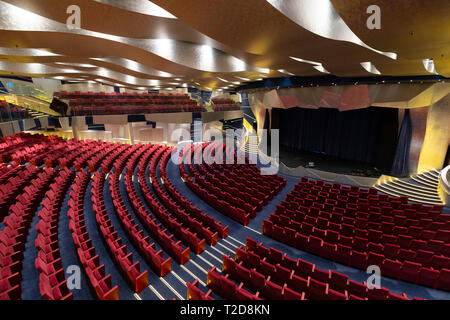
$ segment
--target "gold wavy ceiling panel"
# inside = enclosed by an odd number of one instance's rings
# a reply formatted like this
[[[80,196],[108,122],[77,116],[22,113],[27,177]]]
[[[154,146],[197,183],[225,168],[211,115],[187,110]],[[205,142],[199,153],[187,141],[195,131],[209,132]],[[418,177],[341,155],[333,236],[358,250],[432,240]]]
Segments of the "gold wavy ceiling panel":
[[[295,57],[321,64],[326,71],[338,76],[368,76],[373,75],[361,67],[361,62],[371,62],[382,75],[422,75],[429,74],[424,67],[422,59],[433,59],[438,73],[445,76],[450,74],[448,39],[450,35],[450,7],[439,0],[400,0],[396,1],[362,0],[357,2],[350,0],[303,0],[282,2],[274,0],[157,0],[151,1],[174,17],[162,17],[149,14],[146,0],[115,1],[101,0],[7,0],[0,2],[0,47],[11,48],[8,52],[0,52],[0,72],[39,76],[68,76],[92,80],[97,79],[132,87],[143,86],[173,86],[184,83],[201,88],[233,88],[243,81],[290,74],[301,76],[324,75],[310,62],[299,62],[289,57]],[[366,8],[373,3],[381,7],[381,30],[369,30],[366,26]],[[66,10],[69,5],[78,5],[81,10],[81,30],[70,30],[64,25],[68,16]],[[45,49],[49,51],[48,55],[22,54],[22,48]],[[385,56],[386,52],[397,53],[397,60]],[[43,73],[36,72],[36,64],[42,64]],[[323,6],[323,17],[320,11],[310,5]],[[294,12],[293,8],[312,12]],[[91,67],[76,66],[76,64],[90,65]],[[314,19],[320,22],[314,25]]]

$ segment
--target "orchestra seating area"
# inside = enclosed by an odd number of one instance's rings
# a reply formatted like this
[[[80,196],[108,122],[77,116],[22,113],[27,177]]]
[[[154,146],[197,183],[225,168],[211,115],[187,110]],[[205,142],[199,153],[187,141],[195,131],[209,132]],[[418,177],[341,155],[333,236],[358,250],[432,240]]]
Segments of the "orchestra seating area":
[[[155,113],[188,112],[200,112],[205,110],[202,107],[197,105],[197,102],[189,98],[188,94],[174,94],[132,93],[126,92],[122,93],[88,92],[70,92],[62,91],[53,93],[55,97],[62,100],[67,100],[70,108],[70,112],[72,116],[94,115],[117,114],[132,114]]]
[[[35,299],[58,300],[87,299],[113,300],[124,299],[178,299],[201,300],[224,299],[255,300],[265,299],[304,300],[393,300],[427,299],[423,292],[450,292],[450,217],[441,213],[441,207],[409,203],[406,197],[398,198],[384,195],[371,188],[361,188],[305,178],[298,180],[280,175],[268,175],[245,155],[220,142],[198,143],[180,148],[149,143],[131,145],[100,141],[71,139],[24,133],[0,138],[0,300]],[[366,281],[355,280],[354,274],[364,274],[368,265],[380,266],[384,277],[390,277],[398,286],[392,289],[392,281],[370,290]],[[67,268],[80,267],[84,286],[79,289],[69,289]],[[322,258],[334,262],[329,268],[322,267]],[[410,282],[406,287],[412,294],[403,292],[403,281]],[[262,234],[252,228],[263,223]],[[309,254],[299,257],[298,250]],[[424,287],[429,291],[414,289]]]
[[[450,291],[450,215],[441,213],[443,205],[425,205],[418,203],[408,203],[408,197],[396,197],[380,194],[373,188],[360,188],[356,186],[348,186],[303,178],[277,207],[275,212],[263,222],[263,234],[294,247],[340,263],[365,270],[370,265],[380,266],[383,274],[392,278]]]
[[[277,249],[265,247],[251,238],[247,238],[245,248],[240,247],[236,249],[235,258],[228,256],[223,256],[223,268],[222,272],[213,267],[208,273],[208,292],[202,292],[195,283],[188,285],[188,294],[192,299],[205,300],[211,299],[211,292],[215,292],[224,299],[241,300],[259,300],[263,299],[278,300],[411,300],[405,293],[397,294],[384,287],[376,287],[368,290],[367,283],[360,283],[349,279],[347,275],[331,270],[322,270],[312,263],[301,259],[293,259]]]

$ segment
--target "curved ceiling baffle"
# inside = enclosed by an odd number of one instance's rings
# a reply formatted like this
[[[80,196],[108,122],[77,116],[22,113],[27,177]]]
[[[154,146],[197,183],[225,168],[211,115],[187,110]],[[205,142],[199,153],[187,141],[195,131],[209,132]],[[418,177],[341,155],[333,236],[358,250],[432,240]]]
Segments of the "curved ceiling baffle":
[[[267,1],[251,0],[247,1],[229,0],[222,0],[211,2],[206,0],[192,1],[156,0],[154,2],[196,29],[221,42],[250,53],[259,55],[259,59],[254,62],[256,66],[269,68],[273,70],[284,70],[297,75],[307,76],[324,74],[307,64],[289,59],[290,56],[305,60],[320,62],[324,69],[337,76],[362,76],[371,74],[362,68],[360,63],[370,61],[379,69],[382,74],[399,75],[420,75],[424,73],[422,60],[392,60],[393,54],[382,55],[377,47],[367,45],[363,46],[354,42],[326,38],[322,35],[317,34],[293,21]],[[300,0],[296,3],[309,2],[304,0]],[[385,73],[385,67],[389,69],[389,73]],[[280,73],[274,76],[284,76]],[[321,16],[323,20],[329,18]],[[390,52],[395,53],[396,49]]]
[[[450,36],[449,20],[450,6],[445,1],[435,0],[422,1],[418,0],[387,1],[379,0],[362,0],[358,1],[346,0],[330,0],[338,13],[346,23],[362,41],[381,50],[388,51],[395,50],[399,56],[406,60],[414,60],[422,63],[423,59],[434,59],[436,70],[439,74],[448,77],[450,76],[450,48],[447,43]],[[369,30],[366,26],[366,8],[371,5],[376,5],[380,7],[381,19],[381,29]],[[428,74],[422,64],[422,74]],[[385,71],[391,72],[393,65]]]
[[[102,80],[133,88],[146,86],[151,81],[161,87],[185,85],[204,89],[219,88],[232,89],[245,83],[270,77],[334,75],[340,77],[358,77],[382,75],[403,76],[434,74],[445,75],[448,70],[448,47],[442,43],[450,28],[443,28],[450,9],[439,5],[438,1],[401,0],[389,5],[380,0],[362,0],[357,3],[350,0],[245,0],[183,0],[127,0],[5,0],[1,2],[0,46],[7,50],[0,50],[0,57],[6,72],[13,69],[7,63],[44,64],[53,72],[39,76],[73,77]],[[366,7],[373,4],[381,6],[382,30],[369,30],[366,26]],[[65,10],[71,5],[78,5],[81,10],[81,30],[69,30],[65,24],[68,15]],[[30,66],[23,75],[40,75],[33,72],[38,67]],[[23,53],[27,49],[41,50],[40,54]],[[425,13],[425,29],[417,15]],[[433,31],[440,27],[440,35]]]
[[[65,32],[57,37],[66,39],[67,34],[73,35],[80,34],[99,38],[96,44],[100,50],[93,44],[89,46],[89,40],[82,39],[83,46],[74,47],[74,42],[80,39],[72,39],[70,46],[54,43],[45,45],[53,51],[71,57],[75,55],[85,57],[108,57],[99,59],[115,59],[112,57],[125,57],[132,65],[134,60],[147,65],[152,63],[151,67],[165,70],[170,72],[178,78],[182,75],[186,77],[199,78],[207,77],[211,72],[234,72],[239,73],[251,71],[257,76],[264,70],[250,66],[241,60],[204,44],[199,45],[191,42],[165,39],[148,39],[126,38],[92,31],[80,30],[67,30],[65,24],[53,21],[34,14],[32,20],[38,23],[31,27],[17,23],[9,24],[2,29],[35,30],[39,28],[46,30],[53,30],[52,34],[36,35],[39,40],[40,44],[31,44],[28,38],[26,46],[31,47],[42,47],[49,38],[55,38],[55,31]],[[150,52],[154,55],[150,60],[148,55],[141,62],[137,58],[144,54],[136,54],[137,50],[128,56],[126,52],[134,50],[123,50],[119,53],[107,49],[115,45],[108,43],[105,47],[101,39],[106,39],[110,42],[120,42],[132,47]],[[197,32],[192,32],[198,39],[208,41],[207,37],[201,35]],[[36,1],[8,1],[16,4],[25,2],[29,6]],[[65,12],[58,18],[62,20],[67,18]],[[150,19],[164,19],[159,17],[145,16]],[[39,5],[31,8],[39,8],[43,1],[39,1]],[[177,28],[183,31],[190,28],[183,27]],[[179,21],[175,19],[165,19],[173,22]],[[167,56],[172,57],[173,61],[167,60]],[[79,1],[89,4],[93,1]],[[87,12],[91,12],[90,8],[85,8]],[[55,3],[46,1],[51,6]],[[116,10],[122,11],[124,10],[111,7]],[[10,17],[9,22],[16,19]],[[95,21],[99,21],[97,14]],[[190,36],[184,37],[191,40]],[[200,64],[199,59],[204,60]],[[1,31],[3,34],[8,31]],[[210,65],[206,64],[210,60]],[[99,4],[104,7],[107,5]],[[91,61],[90,64],[96,64]]]

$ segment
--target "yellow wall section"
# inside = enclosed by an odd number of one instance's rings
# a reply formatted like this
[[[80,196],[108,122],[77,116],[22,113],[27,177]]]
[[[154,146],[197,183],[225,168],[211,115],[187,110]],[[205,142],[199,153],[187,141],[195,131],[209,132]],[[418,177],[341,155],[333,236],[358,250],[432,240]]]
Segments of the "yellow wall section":
[[[442,169],[443,164],[450,140],[450,95],[447,95],[446,97],[431,106],[428,113],[426,131],[422,149],[420,155],[418,167],[418,173],[432,169]]]

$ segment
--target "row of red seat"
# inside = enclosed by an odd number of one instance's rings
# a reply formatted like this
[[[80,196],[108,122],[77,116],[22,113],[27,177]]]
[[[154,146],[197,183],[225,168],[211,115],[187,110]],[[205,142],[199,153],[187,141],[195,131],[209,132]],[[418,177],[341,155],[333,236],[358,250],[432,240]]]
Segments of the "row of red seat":
[[[226,215],[232,219],[240,223],[245,226],[248,225],[250,219],[250,215],[243,210],[230,205],[230,204],[214,195],[211,195],[208,190],[201,186],[188,175],[184,167],[184,159],[186,154],[189,154],[190,145],[180,152],[180,162],[179,167],[180,173],[182,178],[189,188],[208,204],[220,212]]]
[[[346,300],[352,299],[399,300],[408,300],[407,294],[398,295],[391,292],[386,288],[369,288],[366,283],[359,283],[349,279],[348,276],[331,270],[322,270],[318,268],[313,264],[300,258],[296,260],[290,258],[284,253],[273,248],[267,248],[250,238],[247,237],[245,251],[241,248],[236,248],[236,259],[235,261],[229,257],[224,257],[224,272],[229,273],[233,278],[240,279],[247,282],[256,290],[263,284],[262,280],[271,281],[273,284],[270,289],[273,296],[278,296],[279,300],[282,296],[283,288],[289,288],[295,292],[298,299],[303,295],[308,299],[315,299]]]
[[[115,161],[114,168],[114,173],[109,174],[110,184],[110,190],[116,213],[120,222],[128,237],[132,242],[140,254],[157,274],[163,276],[167,275],[171,270],[171,264],[170,257],[165,264],[162,256],[162,252],[157,252],[155,248],[155,243],[149,243],[149,236],[144,237],[142,230],[132,217],[127,208],[121,195],[119,186],[120,174],[123,170],[126,163],[134,162],[142,153],[144,149],[142,145],[136,145],[131,147],[127,146],[121,153],[120,157]]]
[[[157,98],[166,99],[164,98],[177,99],[185,99],[189,98],[189,94],[181,94],[177,93],[173,94],[159,93],[149,93],[145,92],[141,93],[133,92],[123,92],[119,93],[113,92],[93,92],[91,91],[87,92],[73,91],[75,92],[62,91],[60,92],[54,92],[54,96],[64,99],[89,98],[103,98],[110,99],[133,98],[150,99]]]
[[[81,170],[77,175],[71,187],[68,215],[69,219],[69,228],[72,233],[72,237],[77,253],[79,259],[87,276],[88,282],[93,289],[98,299],[103,300],[119,300],[119,290],[118,286],[112,286],[111,274],[105,274],[105,265],[100,263],[100,257],[96,252],[91,239],[88,233],[84,217],[84,199],[89,182],[91,178],[87,171]]]
[[[225,144],[219,143],[211,143],[205,147],[203,152],[204,166],[197,164],[197,168],[202,175],[210,182],[214,185],[240,199],[244,203],[253,206],[250,213],[252,218],[256,215],[255,211],[260,211],[263,205],[267,205],[270,200],[285,186],[286,180],[278,176],[272,175],[262,175],[259,169],[255,165],[235,164],[233,165],[223,164],[223,147],[229,147]],[[196,161],[200,160],[196,154]],[[242,205],[237,206],[245,209]],[[197,174],[194,171],[194,174],[197,178]],[[212,161],[213,165],[208,162]],[[212,156],[214,160],[210,159]]]
[[[144,270],[142,273],[140,270],[140,262],[138,261],[134,262],[133,255],[132,253],[127,253],[127,245],[123,243],[112,223],[105,207],[103,196],[103,191],[105,180],[105,173],[96,172],[93,176],[92,198],[91,198],[95,214],[96,220],[100,233],[106,244],[113,259],[133,290],[138,293],[148,287],[148,271]]]
[[[322,180],[314,180],[303,177],[299,183],[294,188],[293,192],[288,196],[287,200],[291,201],[290,197],[295,197],[305,200],[307,206],[311,206],[313,202],[318,202],[328,206],[337,207],[340,213],[345,213],[349,210],[348,215],[353,215],[356,209],[366,212],[370,211],[384,214],[394,212],[401,213],[411,219],[430,219],[435,220],[438,218],[444,221],[450,220],[447,216],[440,215],[443,205],[429,205],[418,203],[408,203],[408,196],[392,196],[385,194],[378,194],[378,190],[374,188],[367,188],[356,186],[347,186],[336,183],[325,182]]]
[[[330,213],[321,205],[314,202],[314,207],[299,206],[302,200],[294,202],[283,202],[277,206],[275,213],[270,217],[270,221],[279,227],[292,229],[305,235],[314,235],[334,244],[339,243],[350,246],[361,251],[367,249],[370,242],[374,252],[381,252],[383,245],[389,244],[397,246],[401,249],[414,251],[425,250],[434,255],[439,255],[450,258],[450,227],[449,222],[433,222],[429,219],[421,220],[408,219],[404,216],[391,216],[373,212],[368,213],[357,211],[352,218],[336,212]],[[332,211],[337,211],[335,207]]]
[[[24,187],[39,173],[40,169],[34,166],[29,166],[22,170],[21,170],[20,174],[10,178],[6,184],[0,185],[0,222],[8,214],[8,210],[11,205],[14,204],[16,196],[23,192]]]
[[[249,219],[256,217],[256,211],[262,210],[262,206],[267,204],[270,199],[282,189],[286,182],[283,178],[276,176],[262,176],[257,168],[249,164],[236,164],[232,165],[226,164],[222,165],[224,152],[228,154],[227,145],[219,143],[206,143],[194,145],[186,146],[180,154],[179,159],[180,162],[179,167],[182,178],[191,189],[204,200],[219,211],[229,216],[235,220],[245,225],[249,224]],[[247,180],[247,186],[228,177],[228,175],[237,180],[239,175],[244,176]],[[187,162],[189,171],[192,176],[192,179],[184,167]],[[237,163],[237,155],[234,153],[234,163]],[[215,163],[213,159],[218,160],[219,164]],[[197,171],[192,163],[196,163]],[[202,156],[204,161],[204,166],[202,162]],[[235,174],[235,170],[240,174]],[[233,171],[229,170],[234,167]]]
[[[265,222],[263,227],[264,231],[276,238],[284,239],[295,245],[296,231],[304,236],[310,236],[321,239],[332,245],[340,244],[361,252],[372,252],[382,254],[389,258],[403,261],[407,260],[420,263],[424,266],[439,269],[443,267],[448,267],[450,247],[449,244],[439,240],[434,240],[426,241],[415,239],[412,236],[402,235],[397,236],[385,234],[378,230],[369,229],[368,233],[365,231],[357,232],[362,229],[356,229],[357,233],[353,236],[348,236],[328,226],[320,225],[325,220],[321,216],[314,221],[312,217],[306,216],[304,221],[290,220],[288,216],[281,214],[272,214],[269,220]],[[298,236],[298,241],[302,241],[300,236]]]
[[[58,240],[58,229],[59,215],[64,198],[67,191],[70,186],[75,175],[74,171],[62,170],[51,185],[46,193],[46,198],[41,202],[42,208],[38,213],[39,221],[36,226],[38,235],[35,241],[35,245],[38,250],[38,256],[35,260],[35,265],[40,274],[39,279],[39,287],[41,295],[47,300],[73,300],[73,295],[69,290],[65,276],[61,258]]]
[[[213,107],[214,111],[225,111],[240,110],[240,108],[235,101],[230,98],[212,98],[211,100],[213,104]]]
[[[0,300],[7,300],[11,299],[16,300],[21,299],[22,263],[27,237],[34,213],[39,205],[44,195],[46,189],[56,175],[56,171],[49,169],[45,169],[36,175],[29,185],[22,189],[22,193],[17,198],[17,202],[11,205],[9,209],[10,213],[3,221],[4,229],[0,231]]]
[[[244,288],[244,283],[240,282],[238,285],[230,279],[230,274],[220,275],[216,269],[215,265],[207,274],[207,285],[212,291],[216,293],[220,296],[225,299],[232,300],[261,300],[259,293],[253,294]],[[265,297],[269,298],[268,296]]]
[[[158,113],[165,113],[188,112],[204,112],[205,110],[203,107],[195,105],[189,104],[184,105],[146,105],[142,106],[126,105],[116,106],[112,105],[96,106],[77,106],[71,107],[70,112],[72,116],[100,115],[123,114],[135,114]]]
[[[205,294],[199,287],[199,279],[195,279],[194,282],[190,283],[191,282],[186,282],[187,290],[187,300],[215,300],[212,296],[212,291],[210,288]]]
[[[294,196],[288,196],[289,201],[283,201],[269,220],[264,220],[262,233],[302,250],[308,251],[332,260],[355,267],[363,269],[370,265],[378,265],[386,275],[403,280],[439,288],[449,291],[450,269],[450,232],[445,229],[431,230],[421,229],[417,225],[423,221],[418,219],[413,225],[412,220],[404,216],[395,217],[395,210],[414,210],[408,207],[393,210],[390,217],[387,211],[383,214],[370,206],[361,209],[370,209],[365,212],[359,211],[358,202],[354,206],[349,203],[343,208],[325,199],[325,204],[321,203],[312,193],[308,193],[310,203],[295,193],[313,189],[310,186],[317,184],[304,178],[293,190]],[[446,217],[436,217],[432,207],[423,213],[435,216],[435,222],[429,223],[430,228],[434,223],[443,228],[448,228]],[[361,193],[361,198],[366,199],[364,195],[371,195],[369,191]],[[423,238],[423,234],[433,235]],[[400,204],[406,200],[399,199]],[[398,228],[396,224],[403,224]],[[351,186],[347,191],[351,192]]]
[[[157,165],[163,151],[162,147],[158,146],[149,156],[150,164],[149,163],[150,171],[150,182],[152,186],[152,192],[147,184],[145,173],[145,167],[139,167],[139,180],[142,190],[144,190],[144,197],[153,212],[166,228],[185,245],[191,248],[194,252],[198,254],[204,251],[206,242],[205,239],[199,239],[196,233],[192,233],[177,217],[172,215],[166,208],[170,207],[170,202],[167,196],[163,197],[162,190],[155,173]]]
[[[202,212],[199,208],[196,207],[190,202],[180,193],[176,189],[168,178],[167,175],[166,168],[174,150],[173,148],[168,148],[165,152],[162,157],[160,163],[160,171],[161,177],[163,181],[163,186],[167,192],[178,206],[184,210],[186,214],[193,218],[197,220],[199,224],[203,225],[207,228],[216,233],[223,239],[228,236],[228,226],[223,226],[220,221],[216,221],[211,217],[207,214]],[[214,232],[210,239],[209,244],[216,243],[218,238],[214,237]],[[215,241],[211,239],[215,239]]]
[[[161,146],[153,155],[151,158],[149,172],[153,189],[159,200],[167,209],[167,218],[161,218],[164,219],[170,219],[178,222],[182,232],[175,230],[171,231],[197,254],[199,254],[205,250],[205,245],[207,240],[211,245],[217,243],[218,236],[217,232],[212,232],[208,227],[204,227],[181,209],[165,191],[162,186],[161,182],[156,173],[161,157],[167,151],[171,152],[169,148],[165,146]]]
[[[145,228],[165,251],[180,264],[184,264],[190,259],[190,250],[181,246],[181,241],[175,241],[174,236],[168,234],[168,229],[163,229],[163,225],[155,219],[138,196],[133,184],[130,172],[135,171],[130,169],[125,176],[125,181],[127,193],[135,213]],[[139,176],[138,177],[140,187],[147,203],[152,211],[155,212],[159,213],[162,209],[159,204],[155,201],[154,197],[146,180],[145,173],[145,169],[149,162],[151,156],[158,146],[150,146],[150,148],[145,148],[142,156],[139,162],[138,167]],[[171,271],[170,266],[170,257],[165,261],[162,260],[162,251],[160,251],[161,254],[158,263],[160,271],[165,273],[165,270]]]
[[[188,99],[190,98],[177,99],[173,98],[169,99],[168,98],[164,99],[155,98],[151,99],[142,99],[138,98],[130,99],[120,98],[114,99],[92,98],[85,99],[80,98],[76,99],[69,99],[69,106],[73,107],[77,106],[84,107],[91,106],[95,107],[104,106],[138,106],[165,105],[179,105],[193,105],[197,103],[193,100]]]
[[[240,110],[240,107],[238,105],[234,104],[227,104],[229,105],[223,104],[214,104],[213,107],[214,111],[229,111]]]

